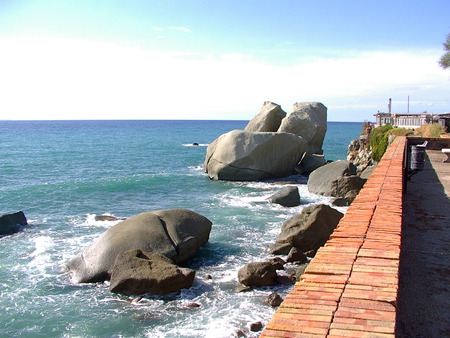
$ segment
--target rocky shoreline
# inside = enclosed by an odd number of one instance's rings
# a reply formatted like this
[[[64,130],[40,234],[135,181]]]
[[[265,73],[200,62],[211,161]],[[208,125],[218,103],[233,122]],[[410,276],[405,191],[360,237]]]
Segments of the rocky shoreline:
[[[359,174],[358,167],[347,161],[327,162],[323,154],[322,146],[326,130],[326,107],[320,103],[295,103],[290,114],[284,113],[281,107],[271,102],[265,102],[260,112],[243,130],[226,133],[210,144],[206,153],[204,167],[207,174],[212,180],[267,181],[281,182],[279,191],[267,199],[267,203],[275,203],[287,208],[301,205],[301,197],[295,185],[286,184],[285,177],[290,176],[294,184],[298,184],[298,177],[303,184],[309,174],[307,182],[308,191],[315,194],[334,197],[333,206],[348,206],[364,182]],[[111,292],[138,298],[145,294],[164,295],[192,286],[196,271],[181,266],[196,255],[198,249],[207,243],[213,223],[203,216],[187,209],[172,209],[147,212],[125,219],[107,215],[96,216],[97,221],[118,222],[102,234],[87,247],[65,264],[65,268],[74,283],[92,283],[108,281]],[[277,284],[292,284],[299,279],[309,261],[320,246],[324,244],[342,216],[341,212],[324,204],[305,208],[301,213],[284,222],[277,237],[267,251],[274,258],[264,262],[248,263],[240,269],[236,278],[239,285],[236,291],[240,292]],[[279,305],[280,297],[272,294],[265,302],[273,307]],[[28,223],[24,222],[15,224],[18,232]]]

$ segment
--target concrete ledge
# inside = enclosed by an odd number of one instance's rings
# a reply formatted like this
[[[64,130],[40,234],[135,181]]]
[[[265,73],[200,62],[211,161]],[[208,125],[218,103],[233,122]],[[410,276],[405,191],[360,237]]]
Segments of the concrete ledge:
[[[404,177],[403,167],[406,141],[406,137],[398,137],[389,148],[363,188],[346,213],[324,247],[320,248],[303,275],[278,309],[260,337],[394,337],[395,329],[398,277],[402,222],[403,181]]]

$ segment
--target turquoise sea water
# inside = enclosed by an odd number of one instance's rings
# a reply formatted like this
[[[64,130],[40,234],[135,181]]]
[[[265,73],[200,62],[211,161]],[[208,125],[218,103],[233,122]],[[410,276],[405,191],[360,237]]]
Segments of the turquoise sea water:
[[[301,207],[287,208],[268,204],[265,199],[281,187],[275,184],[260,182],[211,182],[202,170],[207,145],[226,131],[245,128],[247,121],[0,121],[0,213],[23,210],[30,224],[22,233],[0,238],[0,308],[0,336],[50,337],[233,337],[239,329],[252,338],[248,325],[257,321],[268,322],[275,310],[263,304],[263,297],[274,291],[284,294],[291,288],[286,286],[258,289],[249,293],[235,293],[238,268],[249,262],[269,258],[266,251],[277,235],[282,223],[308,205],[328,202],[328,198],[309,194],[304,184],[299,185],[302,202]],[[62,265],[115,222],[96,222],[93,217],[105,213],[121,217],[128,217],[144,211],[186,207],[208,217],[213,223],[210,241],[188,265],[198,271],[193,288],[165,297],[151,297],[134,306],[129,298],[110,293],[107,284],[73,284],[61,269]],[[323,149],[328,160],[345,159],[349,142],[359,136],[361,123],[330,122]],[[193,308],[187,305],[194,302],[201,306]]]

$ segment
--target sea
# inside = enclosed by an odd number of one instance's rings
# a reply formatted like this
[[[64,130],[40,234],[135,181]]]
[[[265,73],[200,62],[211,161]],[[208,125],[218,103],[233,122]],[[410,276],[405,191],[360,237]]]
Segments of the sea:
[[[330,198],[311,194],[307,191],[306,177],[297,182],[301,197],[301,206],[289,208],[271,204],[265,199],[283,187],[277,182],[226,182],[209,180],[202,167],[208,144],[222,134],[235,129],[243,129],[249,121],[138,120],[96,121],[0,121],[0,214],[23,210],[30,224],[21,232],[0,238],[0,337],[256,337],[260,334],[250,331],[249,325],[256,322],[268,323],[275,310],[263,302],[272,291],[284,296],[292,289],[292,285],[258,288],[250,292],[236,293],[238,270],[247,263],[272,258],[266,251],[280,231],[282,223],[308,206],[321,203],[330,204]],[[167,296],[148,296],[133,304],[131,297],[110,293],[107,282],[94,284],[74,284],[63,268],[64,264],[117,221],[96,221],[95,216],[104,214],[119,217],[129,217],[142,212],[173,208],[188,208],[213,221],[209,242],[199,250],[198,255],[185,265],[196,270],[196,278],[192,287]],[[327,160],[346,159],[348,144],[359,136],[362,126],[359,122],[329,122],[323,149]]]

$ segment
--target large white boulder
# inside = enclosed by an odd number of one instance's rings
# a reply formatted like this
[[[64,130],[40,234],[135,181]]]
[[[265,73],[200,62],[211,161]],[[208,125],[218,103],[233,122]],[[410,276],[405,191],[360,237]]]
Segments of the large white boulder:
[[[327,129],[327,107],[318,102],[304,102],[300,103],[295,103],[292,108],[290,113],[283,119],[277,132],[284,133],[291,133],[303,137],[308,144],[308,148],[307,152],[310,154],[319,154],[323,153],[322,147]]]
[[[280,126],[282,120],[286,117],[286,113],[282,110],[280,105],[274,103],[269,101],[265,101],[260,111],[247,125],[244,130],[250,132],[277,132]]]
[[[141,213],[115,225],[104,232],[88,246],[66,264],[66,269],[71,273],[73,282],[82,283],[99,282],[110,279],[113,267],[117,256],[123,252],[136,249],[146,252],[161,254],[171,259],[177,264],[182,263],[194,257],[198,248],[204,245],[208,241],[212,223],[202,215],[186,209],[170,209]]]
[[[307,143],[303,138],[293,134],[287,133],[278,133],[248,132],[240,130],[235,130],[222,135],[208,146],[204,166],[205,171],[213,180],[252,181],[261,180],[278,177],[285,177],[290,175],[295,172],[295,168],[307,148]]]

